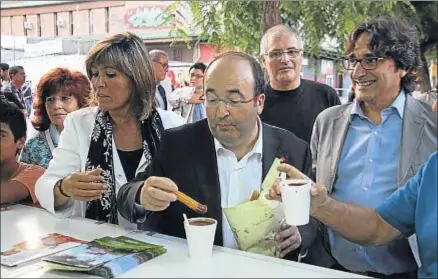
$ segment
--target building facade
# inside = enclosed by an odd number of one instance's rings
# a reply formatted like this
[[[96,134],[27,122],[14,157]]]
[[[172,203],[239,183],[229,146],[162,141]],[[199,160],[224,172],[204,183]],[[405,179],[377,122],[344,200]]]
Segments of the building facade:
[[[204,46],[195,43],[198,37],[193,36],[192,45],[189,49],[184,41],[175,41],[169,37],[170,24],[161,25],[164,18],[163,12],[173,1],[1,1],[1,29],[2,41],[10,39],[16,41],[20,38],[26,38],[26,43],[36,43],[44,40],[57,39],[63,39],[63,53],[67,54],[74,53],[85,54],[93,43],[111,34],[123,32],[132,32],[140,36],[145,42],[149,49],[159,48],[167,52],[170,60],[185,62],[201,61],[208,63],[216,52],[211,50],[211,46]],[[20,43],[15,43],[15,48],[20,49]],[[3,47],[8,42],[4,42]]]
[[[169,55],[169,60],[183,62],[181,68],[176,70],[181,78],[181,73],[187,70],[189,63],[200,61],[208,64],[219,51],[213,46],[203,43],[197,43],[197,37],[194,33],[189,48],[186,42],[175,40],[169,36],[170,24],[162,24],[164,19],[163,12],[174,1],[1,1],[1,42],[2,48],[11,49],[18,49],[26,52],[25,56],[29,57],[53,54],[86,54],[94,43],[111,34],[129,31],[138,35],[142,38],[149,49],[160,49],[166,51]],[[331,58],[321,56],[310,63],[306,61],[303,66],[302,73],[302,78],[314,80],[327,84],[335,88],[349,88],[349,79],[343,72],[339,73],[336,67],[337,62]],[[186,20],[190,20],[190,14],[186,11],[181,11]],[[343,91],[339,90],[341,96]]]

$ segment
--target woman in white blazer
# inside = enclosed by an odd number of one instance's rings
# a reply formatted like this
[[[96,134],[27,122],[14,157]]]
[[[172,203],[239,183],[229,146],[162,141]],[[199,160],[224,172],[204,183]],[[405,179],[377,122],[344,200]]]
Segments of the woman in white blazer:
[[[60,137],[58,146],[53,153],[53,157],[45,173],[36,183],[36,195],[42,207],[61,217],[79,216],[132,228],[136,227],[118,214],[116,200],[119,188],[145,169],[151,162],[164,130],[183,124],[183,119],[175,113],[164,111],[156,107],[154,78],[147,49],[140,38],[129,32],[112,36],[99,42],[91,48],[85,61],[87,74],[92,84],[92,102],[96,105],[76,111],[68,115],[64,123],[64,129]]]

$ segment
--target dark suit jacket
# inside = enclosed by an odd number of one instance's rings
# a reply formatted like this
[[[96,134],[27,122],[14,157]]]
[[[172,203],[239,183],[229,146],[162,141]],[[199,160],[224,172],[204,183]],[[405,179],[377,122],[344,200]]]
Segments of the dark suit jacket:
[[[135,179],[121,187],[118,194],[117,202],[119,211],[123,217],[133,222],[139,223],[139,229],[149,230],[168,235],[185,238],[185,231],[183,225],[183,213],[187,214],[188,218],[201,216],[192,211],[180,202],[173,202],[166,210],[159,212],[148,212],[141,207],[140,214],[138,205],[140,190],[148,176],[160,176],[167,177],[174,181],[181,192],[185,193],[199,202],[208,206],[208,212],[204,216],[216,219],[218,223],[214,241],[215,245],[222,245],[222,218],[221,197],[216,154],[213,137],[209,129],[207,120],[202,120],[165,131],[158,150],[152,164],[142,173],[138,175]],[[311,176],[311,154],[308,144],[291,133],[285,130],[265,124],[263,124],[263,139],[262,172],[264,178],[276,157],[284,157],[288,163],[293,165],[307,175]],[[308,225],[299,227],[302,238],[301,252],[307,248],[315,237],[317,224],[313,218]]]

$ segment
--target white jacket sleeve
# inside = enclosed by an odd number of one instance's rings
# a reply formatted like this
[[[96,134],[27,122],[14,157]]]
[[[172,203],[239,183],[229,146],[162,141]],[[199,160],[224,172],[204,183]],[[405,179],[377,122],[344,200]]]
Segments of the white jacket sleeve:
[[[163,123],[163,125],[164,129],[168,129],[180,126],[184,124],[185,124],[185,122],[183,118],[181,116],[174,112],[169,111],[165,111],[159,108],[156,108],[156,109],[160,116]]]
[[[174,107],[177,107],[181,105],[180,103],[187,103],[190,99],[195,91],[195,87],[185,87],[181,88],[178,88],[171,92],[168,97],[167,99],[170,104]]]
[[[69,217],[74,214],[74,206],[80,206],[80,201],[69,201],[66,205],[59,209],[55,209],[54,196],[53,190],[57,181],[70,175],[75,172],[81,171],[81,166],[80,149],[78,137],[82,135],[81,131],[78,130],[73,121],[73,118],[68,115],[64,122],[64,129],[60,135],[58,147],[53,150],[53,158],[50,162],[48,168],[42,176],[38,180],[35,187],[36,196],[41,206],[50,212],[60,217]]]

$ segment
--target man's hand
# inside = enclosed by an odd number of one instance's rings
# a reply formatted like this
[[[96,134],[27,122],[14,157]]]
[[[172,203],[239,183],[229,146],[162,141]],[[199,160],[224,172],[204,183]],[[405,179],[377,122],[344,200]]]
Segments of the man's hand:
[[[326,187],[324,185],[317,183],[313,183],[310,191],[311,199],[311,203],[310,212],[311,216],[315,216],[318,210],[324,206],[331,199],[328,195]]]
[[[293,166],[288,164],[283,163],[278,166],[277,169],[280,172],[284,172],[286,173],[288,178],[293,179],[303,179],[312,180],[304,174],[299,170]]]
[[[77,172],[63,179],[61,187],[64,193],[72,197],[73,199],[83,201],[89,201],[99,199],[101,195],[107,192],[107,186],[99,182],[103,181],[103,177],[100,175],[102,171],[101,169],[93,169],[95,170],[84,172]]]
[[[282,224],[281,228],[282,230],[275,235],[276,256],[280,258],[284,258],[287,254],[295,250],[301,246],[302,240],[299,230],[296,226],[290,226],[286,224]]]
[[[317,210],[326,204],[329,199],[326,187],[324,185],[317,183],[313,183],[310,191],[311,199],[311,214],[313,217]],[[288,164],[282,164],[277,167],[277,170],[281,172],[285,172],[289,178],[294,179],[310,179],[299,171],[299,170],[292,166]],[[266,196],[267,199],[274,200],[281,200],[281,192],[280,181],[277,179],[274,183]]]
[[[163,211],[171,204],[169,203],[177,200],[176,192],[178,191],[177,185],[171,180],[167,178],[163,177],[158,177],[150,176],[145,182],[141,190],[140,202],[143,207],[147,210],[152,211]]]
[[[278,165],[277,169],[279,172],[283,172],[286,173],[287,177],[290,179],[303,179],[312,180],[309,178],[304,174],[293,166],[288,164],[283,164]],[[278,178],[271,187],[269,194],[266,195],[266,198],[272,200],[281,200],[280,180]]]
[[[281,194],[280,179],[276,179],[274,183],[269,190],[269,193],[264,196],[269,200],[276,200],[281,201]]]

